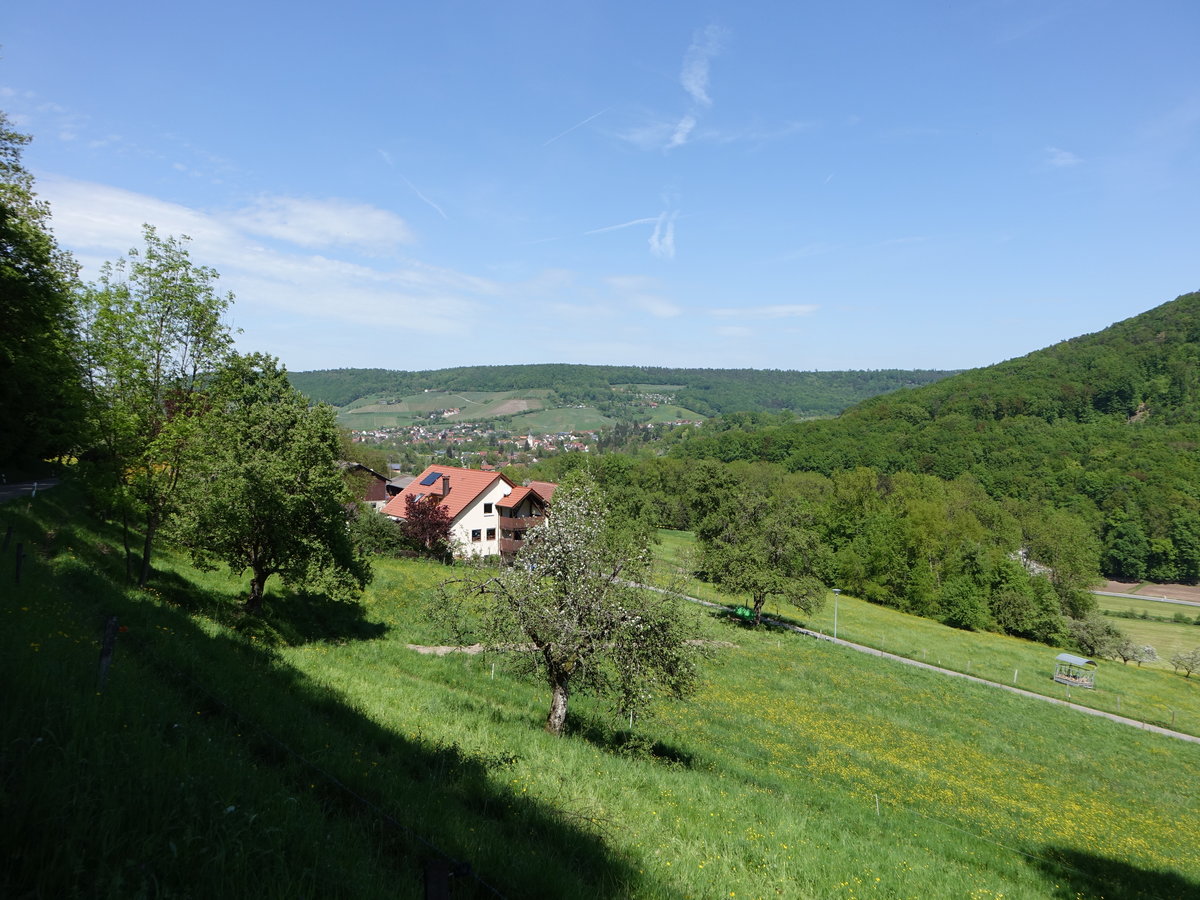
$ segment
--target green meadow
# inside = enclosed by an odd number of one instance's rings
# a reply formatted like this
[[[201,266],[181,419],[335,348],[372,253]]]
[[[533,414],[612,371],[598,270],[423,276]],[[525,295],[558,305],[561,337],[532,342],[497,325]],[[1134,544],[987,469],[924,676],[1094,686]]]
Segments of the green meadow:
[[[967,633],[933,621],[843,595],[835,603],[832,594],[822,609],[808,617],[784,602],[767,603],[765,614],[832,636],[836,611],[839,638],[992,681],[1153,724],[1200,736],[1200,679],[1175,675],[1167,662],[1142,667],[1110,660],[1099,660],[1095,690],[1070,690],[1052,680],[1056,648],[1010,636],[988,633]],[[661,584],[670,584],[690,596],[721,603],[738,602],[700,581],[679,577],[687,571],[695,543],[692,533],[664,530],[659,532],[658,559]],[[1186,647],[1200,646],[1200,627],[1115,618],[1110,621],[1130,635],[1159,626],[1180,641],[1179,634],[1193,639]],[[1172,645],[1157,632],[1159,654],[1166,659],[1163,648]]]
[[[593,407],[558,407],[514,416],[506,427],[511,431],[518,434],[527,432],[539,434],[550,433],[565,433],[594,430],[612,426],[615,421]]]
[[[1097,596],[1099,606],[1107,614],[1112,616],[1111,623],[1125,633],[1137,644],[1154,646],[1159,659],[1150,665],[1171,670],[1170,657],[1176,653],[1189,651],[1200,647],[1200,607],[1166,602],[1150,598],[1138,599],[1123,597]]]
[[[456,867],[451,896],[529,898],[1177,898],[1200,893],[1200,851],[1194,841],[1195,810],[1200,807],[1200,747],[778,630],[745,628],[736,619],[693,604],[680,605],[705,647],[697,695],[630,726],[587,697],[573,697],[571,734],[558,740],[542,732],[548,691],[512,678],[501,655],[423,655],[408,647],[446,643],[429,614],[439,586],[455,569],[418,561],[382,561],[360,605],[274,592],[260,620],[238,612],[239,582],[165,555],[150,591],[123,587],[118,538],[79,514],[80,497],[68,486],[0,508],[0,530],[15,529],[0,561],[0,657],[7,698],[0,711],[0,827],[6,859],[0,873],[2,896],[420,897],[428,861]],[[865,604],[840,599],[838,634],[865,643],[874,629],[890,650],[1003,669],[1019,668],[1022,688],[1045,677],[1050,649],[946,629],[912,617],[876,618]],[[1195,712],[1197,683],[1157,670],[1103,665],[1099,677],[1132,698],[1150,687]],[[100,635],[109,615],[122,624],[106,684],[99,690]],[[666,559],[687,552],[687,537],[669,534],[659,551]],[[20,584],[14,581],[17,542],[24,550]]]

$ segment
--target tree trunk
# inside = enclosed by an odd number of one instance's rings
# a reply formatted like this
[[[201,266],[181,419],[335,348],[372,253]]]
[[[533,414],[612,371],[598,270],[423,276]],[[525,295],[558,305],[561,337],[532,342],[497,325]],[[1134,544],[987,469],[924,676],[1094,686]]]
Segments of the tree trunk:
[[[766,596],[764,595],[753,599],[753,610],[755,615],[754,624],[757,626],[761,624],[762,610],[765,603]]]
[[[127,582],[132,582],[132,550],[130,544],[130,532],[128,510],[122,509],[122,534],[125,562],[125,574]]]
[[[157,523],[148,518],[147,522],[144,542],[143,546],[141,570],[138,583],[138,586],[144,588],[148,580],[151,570],[151,561],[153,542],[157,527]]]
[[[569,693],[567,682],[563,681],[552,685],[553,690],[551,706],[545,727],[546,731],[560,737],[567,717]]]
[[[250,592],[243,609],[248,613],[257,614],[262,610],[264,597],[265,583],[270,574],[269,572],[260,572],[254,569],[250,588]]]

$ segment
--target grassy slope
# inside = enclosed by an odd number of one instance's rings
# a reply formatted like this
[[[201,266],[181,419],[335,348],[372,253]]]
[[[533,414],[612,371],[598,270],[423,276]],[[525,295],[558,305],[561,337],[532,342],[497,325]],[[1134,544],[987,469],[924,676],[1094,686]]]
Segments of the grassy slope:
[[[562,407],[514,416],[507,426],[508,430],[518,434],[526,431],[536,433],[552,433],[596,430],[613,425],[615,420],[607,417],[597,410],[589,407]]]
[[[547,432],[592,430],[613,425],[613,420],[593,408],[562,407],[544,408],[549,391],[544,388],[501,392],[451,392],[433,391],[402,398],[391,404],[377,400],[358,401],[338,411],[338,422],[350,429],[367,429],[405,426],[421,422],[430,427],[429,412],[440,409],[459,408],[461,413],[438,420],[432,428],[463,422],[476,422],[509,416],[504,428],[515,432],[530,431],[541,433]]]
[[[685,608],[700,634],[735,645],[712,649],[699,696],[636,728],[655,748],[637,755],[596,704],[575,698],[575,734],[557,741],[539,731],[547,700],[543,689],[518,683],[484,657],[417,655],[406,643],[441,643],[424,606],[449,570],[420,562],[384,563],[361,608],[276,598],[266,622],[246,622],[229,613],[239,586],[221,575],[200,575],[175,562],[152,592],[118,592],[99,574],[110,561],[52,492],[31,511],[1,509],[44,554],[32,558],[20,596],[3,593],[0,666],[13,699],[2,710],[3,840],[9,851],[0,893],[97,896],[158,895],[403,896],[420,894],[416,861],[430,852],[410,832],[382,821],[278,746],[280,740],[427,839],[465,860],[510,897],[1180,897],[1200,890],[1200,854],[1183,825],[1200,805],[1200,759],[1195,747],[785,634],[746,630],[692,606]],[[128,623],[105,695],[95,695],[96,634],[109,610]],[[484,888],[470,878],[456,880],[456,896],[484,896]],[[0,575],[9,578],[11,550]]]
[[[997,634],[963,632],[922,617],[915,616],[843,595],[837,604],[838,637],[1003,684],[1015,684],[1022,689],[1064,699],[1065,688],[1051,679],[1057,650],[1035,642]],[[1074,691],[1069,695],[1072,702],[1200,736],[1200,679],[1174,675],[1168,662],[1144,667],[1101,660],[1094,691]],[[831,599],[820,611],[806,617],[786,603],[770,602],[765,608],[769,614],[830,635],[833,631],[835,606]],[[673,571],[686,564],[688,554],[694,546],[694,536],[687,532],[663,531],[659,553],[664,569]],[[722,603],[734,602],[708,585],[694,580],[683,583],[682,589],[694,596]],[[1122,629],[1139,622],[1114,617],[1111,622]],[[1196,627],[1162,625],[1185,630]]]

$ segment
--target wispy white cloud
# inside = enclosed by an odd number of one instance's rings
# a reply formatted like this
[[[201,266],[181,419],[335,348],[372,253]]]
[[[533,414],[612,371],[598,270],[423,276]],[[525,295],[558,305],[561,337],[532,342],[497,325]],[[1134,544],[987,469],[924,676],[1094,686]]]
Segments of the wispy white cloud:
[[[608,112],[610,108],[606,108],[590,116],[575,124],[545,141],[542,145],[543,148],[548,146],[568,134],[579,128],[584,126]]]
[[[650,250],[657,257],[667,259],[674,259],[675,253],[675,222],[678,216],[678,212],[668,212],[664,211],[655,222],[655,228],[649,239]]]
[[[251,234],[281,240],[305,248],[351,247],[367,252],[386,252],[413,240],[413,235],[407,224],[396,214],[369,205],[339,200],[317,200],[288,197],[263,197],[250,208],[238,211],[231,216],[231,224]]]
[[[380,249],[380,234],[369,234],[377,227],[387,234],[386,244],[412,238],[401,219],[386,211],[343,201],[297,201],[293,198],[264,198],[249,209],[227,213],[209,213],[104,185],[45,177],[39,179],[39,194],[51,204],[53,228],[61,244],[73,250],[85,267],[84,277],[94,277],[98,263],[123,255],[139,243],[142,223],[153,222],[161,234],[190,235],[192,258],[221,272],[222,286],[238,295],[238,307],[371,327],[376,335],[379,328],[402,327],[412,331],[439,334],[462,331],[465,323],[485,320],[484,310],[499,297],[519,294],[522,288],[411,260],[371,266],[337,257],[353,238],[364,242],[357,251]],[[306,233],[303,223],[324,218],[327,225]],[[320,236],[328,240],[324,253],[310,253]]]
[[[604,279],[622,301],[657,318],[673,318],[682,314],[683,310],[678,304],[662,296],[659,283],[653,279],[640,276],[614,276]]]
[[[688,114],[683,117],[676,125],[666,148],[668,150],[684,145],[697,124],[697,120],[695,116]]]
[[[618,138],[642,150],[662,150],[666,148],[677,128],[677,121],[658,118],[645,113],[643,120],[638,124],[626,128],[616,133]]]
[[[754,334],[754,330],[745,326],[721,326],[713,329],[714,333],[720,336],[737,338],[748,337]]]
[[[820,308],[813,304],[782,304],[780,305],[767,305],[756,307],[732,308],[718,308],[710,310],[710,314],[716,317],[728,318],[732,317],[762,319],[776,319],[800,317],[810,315]]]
[[[715,24],[711,24],[704,29],[696,33],[685,55],[680,76],[680,84],[696,104],[704,106],[712,105],[708,92],[710,62],[720,52],[725,35],[725,31]]]
[[[1072,167],[1078,165],[1082,162],[1081,158],[1069,151],[1054,147],[1047,147],[1045,150],[1047,163],[1053,167],[1059,168]]]
[[[595,235],[643,225],[654,225],[648,241],[651,253],[660,258],[673,259],[675,255],[675,224],[679,212],[667,210],[654,217],[643,217],[612,225],[601,227],[584,232],[585,235]]]
[[[713,105],[709,90],[711,61],[721,52],[727,32],[718,26],[711,24],[695,33],[685,54],[678,82],[688,97],[687,108],[678,118],[655,113],[645,115],[645,121],[618,133],[619,138],[641,148],[668,151],[686,145],[696,131],[702,112]]]
[[[802,246],[779,257],[783,260],[792,260],[803,259],[827,254],[833,252],[838,249],[836,245],[825,242],[814,242]]]
[[[786,138],[800,133],[816,131],[822,127],[820,122],[812,121],[801,121],[793,120],[773,127],[756,124],[730,129],[717,130],[707,129],[703,135],[706,140],[721,144],[742,143],[762,144]]]

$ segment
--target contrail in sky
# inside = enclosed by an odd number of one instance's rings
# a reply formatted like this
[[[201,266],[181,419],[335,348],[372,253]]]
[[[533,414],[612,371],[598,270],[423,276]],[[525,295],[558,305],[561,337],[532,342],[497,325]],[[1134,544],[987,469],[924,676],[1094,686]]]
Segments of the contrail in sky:
[[[402,179],[408,186],[419,198],[438,212],[444,219],[448,221],[448,217],[441,207],[421,193],[407,178],[402,175]]]
[[[607,112],[611,107],[600,111],[574,125],[543,143],[542,147],[545,147],[573,131],[585,125]]]
[[[643,224],[650,224],[659,222],[660,217],[648,217],[632,220],[624,223],[601,227],[584,232],[585,235],[597,234],[612,231]]]

